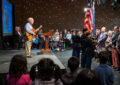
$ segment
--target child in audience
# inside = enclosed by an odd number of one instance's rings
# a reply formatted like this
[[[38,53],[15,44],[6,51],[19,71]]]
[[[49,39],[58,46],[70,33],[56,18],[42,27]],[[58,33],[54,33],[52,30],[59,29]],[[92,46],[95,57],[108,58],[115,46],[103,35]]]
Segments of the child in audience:
[[[102,85],[99,77],[95,72],[89,69],[84,69],[86,70],[81,71],[78,75],[76,79],[75,85]]]
[[[27,74],[27,61],[25,57],[21,55],[15,55],[12,59],[12,60],[10,64],[9,73],[7,75],[7,81],[8,85],[30,85],[32,81],[31,80],[29,74]]]
[[[35,77],[31,79],[33,79],[33,85],[63,85],[61,81],[60,80],[60,70],[59,66],[54,63],[51,59],[47,58],[43,58],[43,59],[39,61],[39,63],[33,66],[30,73],[32,76],[30,77]],[[32,75],[33,73],[34,75],[35,76]]]
[[[106,51],[103,51],[98,54],[100,65],[99,66],[95,68],[95,72],[99,75],[102,83],[102,85],[113,85],[114,81],[114,75],[112,69],[109,65],[106,64],[108,60],[109,55],[108,54]]]
[[[67,73],[63,75],[62,75],[61,79],[62,79],[64,85],[74,85],[76,78],[78,74],[77,71],[79,68],[79,61],[77,57],[71,57],[68,61],[68,67],[70,70],[71,71]]]

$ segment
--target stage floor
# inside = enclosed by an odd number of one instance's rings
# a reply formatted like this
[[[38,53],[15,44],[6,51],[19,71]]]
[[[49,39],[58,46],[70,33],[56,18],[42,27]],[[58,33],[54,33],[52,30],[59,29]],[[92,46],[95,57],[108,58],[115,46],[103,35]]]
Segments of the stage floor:
[[[27,58],[28,64],[28,70],[30,70],[32,65],[36,64],[41,58],[52,58],[50,59],[54,60],[55,63],[59,65],[61,69],[66,69],[67,67],[67,63],[68,59],[72,56],[72,50],[68,50],[61,52],[56,52],[48,53],[37,55],[38,52],[40,52],[40,50],[33,50],[31,51],[33,56],[32,58]],[[25,55],[25,50],[0,50],[0,73],[7,73],[9,68],[9,66],[11,59],[14,55],[19,54]],[[115,81],[114,85],[120,85],[120,73],[118,71],[114,71],[114,70],[113,68],[114,73]],[[92,69],[93,69],[100,64],[94,59],[92,61]],[[84,69],[80,68],[80,71]]]
[[[49,58],[53,60],[56,64],[58,64],[61,69],[65,69],[64,65],[61,63],[61,62],[52,51],[51,53],[37,54],[37,53],[41,51],[39,50],[32,50],[31,53],[33,57],[31,58],[27,58],[27,62],[28,70],[29,72],[30,70],[33,65],[38,63],[40,59],[45,58]],[[0,73],[7,73],[9,69],[10,62],[13,56],[17,54],[20,54],[25,55],[25,50],[1,50],[0,53]]]

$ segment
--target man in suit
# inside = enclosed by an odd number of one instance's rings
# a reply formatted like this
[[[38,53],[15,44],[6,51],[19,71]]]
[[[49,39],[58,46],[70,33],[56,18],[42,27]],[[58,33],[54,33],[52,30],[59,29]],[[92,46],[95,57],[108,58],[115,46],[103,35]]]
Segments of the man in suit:
[[[102,51],[105,47],[105,43],[108,36],[106,31],[106,27],[102,27],[101,29],[101,33],[98,38],[98,52]]]
[[[32,24],[34,24],[34,19],[30,17],[29,19],[28,17],[28,21],[25,26],[25,31],[30,34],[32,35],[36,35],[35,34],[32,30],[33,28]],[[30,40],[27,38],[26,37],[25,48],[26,52],[26,56],[30,58],[32,57],[31,54],[31,40]]]
[[[15,30],[15,46],[18,50],[19,49],[23,47],[23,43],[24,39],[23,41],[23,36],[21,32],[21,28],[20,27],[16,27]]]

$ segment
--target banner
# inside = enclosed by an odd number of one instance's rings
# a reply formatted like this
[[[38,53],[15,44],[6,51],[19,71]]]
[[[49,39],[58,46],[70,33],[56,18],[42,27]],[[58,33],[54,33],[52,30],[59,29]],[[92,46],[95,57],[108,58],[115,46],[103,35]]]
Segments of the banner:
[[[11,35],[13,31],[12,17],[12,4],[11,4],[6,0],[2,0],[2,17],[3,31],[3,35]]]

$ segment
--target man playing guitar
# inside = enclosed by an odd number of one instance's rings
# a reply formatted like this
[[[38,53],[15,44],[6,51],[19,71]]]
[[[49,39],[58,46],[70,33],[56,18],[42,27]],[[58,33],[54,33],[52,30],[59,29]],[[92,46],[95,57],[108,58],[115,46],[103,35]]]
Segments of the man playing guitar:
[[[32,57],[31,54],[31,41],[34,37],[35,36],[37,31],[42,27],[42,25],[40,26],[41,27],[35,30],[32,25],[33,23],[34,25],[34,19],[30,17],[29,19],[28,17],[28,23],[26,23],[25,28],[25,33],[26,31],[25,35],[26,33],[26,38],[27,38],[25,42],[25,44],[26,56],[31,58]]]

